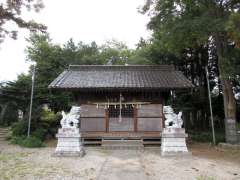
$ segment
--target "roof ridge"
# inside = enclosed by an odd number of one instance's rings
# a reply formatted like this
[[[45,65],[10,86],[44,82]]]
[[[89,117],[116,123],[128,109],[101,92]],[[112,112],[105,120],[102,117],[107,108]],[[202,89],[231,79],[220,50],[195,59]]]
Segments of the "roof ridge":
[[[139,64],[135,64],[121,65],[94,65],[96,64],[90,65],[85,64],[87,65],[81,65],[69,64],[69,67],[76,67],[89,66],[102,67],[106,67],[104,66],[109,67],[124,67],[133,66],[142,67],[147,66],[151,67],[151,66],[155,67],[168,66],[175,66],[171,64],[170,65],[166,64],[159,65],[161,64],[157,65],[151,65],[145,64],[147,65]]]
[[[88,70],[142,70],[146,71],[153,70],[170,71],[174,71],[175,69],[173,65],[69,65],[68,70],[79,70],[83,71]]]

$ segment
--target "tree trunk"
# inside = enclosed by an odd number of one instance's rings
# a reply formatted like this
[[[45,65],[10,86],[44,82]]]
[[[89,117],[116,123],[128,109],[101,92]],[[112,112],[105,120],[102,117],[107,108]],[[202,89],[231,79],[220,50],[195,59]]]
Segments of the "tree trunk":
[[[218,58],[218,65],[220,77],[221,82],[223,90],[224,105],[225,121],[224,119],[225,125],[225,138],[227,143],[237,143],[237,139],[236,120],[236,103],[233,92],[232,87],[231,81],[229,77],[230,76],[230,72],[226,71],[227,67],[225,66],[233,64],[229,64],[229,60],[227,57],[228,51],[227,53],[228,48],[228,44],[227,37],[225,34],[217,34],[219,35],[215,36],[216,46]]]
[[[2,105],[2,109],[0,115],[0,124],[4,125],[5,121],[4,116],[5,116],[8,105],[8,103],[4,103],[6,104]]]
[[[224,106],[225,118],[225,134],[226,142],[231,143],[236,143],[237,141],[236,121],[236,102],[233,94],[232,87],[230,80],[223,79],[222,81],[223,89]]]

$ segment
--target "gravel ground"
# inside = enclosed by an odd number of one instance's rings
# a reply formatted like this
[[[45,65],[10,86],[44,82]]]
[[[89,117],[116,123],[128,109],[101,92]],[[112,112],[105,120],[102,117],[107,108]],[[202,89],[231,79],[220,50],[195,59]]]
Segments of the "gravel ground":
[[[213,180],[217,179],[232,180],[240,180],[240,151],[234,150],[226,150],[212,147],[206,144],[196,144],[189,146],[193,154],[194,155],[186,157],[161,157],[160,154],[159,148],[146,148],[143,150],[105,150],[101,148],[87,147],[86,150],[86,155],[82,158],[65,158],[53,157],[51,156],[54,151],[54,147],[37,148],[35,149],[22,148],[14,145],[10,145],[6,142],[0,144],[0,179],[3,180],[41,180],[70,180],[74,179],[87,180],[126,180],[169,180],[173,179],[190,180],[194,179],[201,180]]]

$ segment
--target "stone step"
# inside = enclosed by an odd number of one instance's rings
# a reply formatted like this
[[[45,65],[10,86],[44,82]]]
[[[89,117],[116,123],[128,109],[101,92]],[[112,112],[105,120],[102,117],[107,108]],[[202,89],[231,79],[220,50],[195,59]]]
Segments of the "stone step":
[[[1,133],[6,133],[10,131],[11,130],[0,130]]]
[[[0,141],[5,141],[7,137],[0,137]]]
[[[1,134],[0,137],[8,137],[10,135],[6,134]]]
[[[3,132],[1,131],[0,130],[0,134],[8,134],[10,131]]]
[[[0,128],[0,141],[5,141],[7,138],[9,134],[10,130],[9,128]]]
[[[143,140],[108,140],[104,139],[103,141],[102,139],[102,147],[105,149],[112,149],[110,150],[117,149],[122,149],[120,150],[124,149],[128,150],[129,149],[142,149],[144,147],[142,141]]]
[[[145,147],[143,146],[102,146],[103,149],[110,150],[141,150]]]
[[[142,140],[109,140],[103,139],[102,142],[103,145],[140,145],[142,144]]]
[[[2,128],[3,130],[8,129],[8,130],[12,127],[0,127],[0,131]]]

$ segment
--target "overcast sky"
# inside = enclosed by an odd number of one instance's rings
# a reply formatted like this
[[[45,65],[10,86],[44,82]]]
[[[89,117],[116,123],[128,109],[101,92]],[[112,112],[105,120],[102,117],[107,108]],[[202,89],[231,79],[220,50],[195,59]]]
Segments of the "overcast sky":
[[[86,43],[93,41],[95,41],[99,44],[103,44],[106,40],[115,39],[125,42],[130,48],[135,48],[135,44],[139,41],[140,37],[146,38],[149,37],[150,32],[146,30],[146,25],[148,21],[148,16],[139,14],[137,8],[143,4],[145,0],[44,0],[45,8],[39,13],[27,13],[23,16],[27,18],[31,18],[48,26],[48,31],[54,43],[63,44],[71,38],[73,38],[75,42],[82,41]],[[12,80],[16,79],[17,75],[23,72],[27,72],[29,64],[26,63],[24,51],[27,44],[25,40],[29,35],[27,31],[20,30],[18,40],[6,39],[3,44],[0,44],[0,81],[7,80]]]

